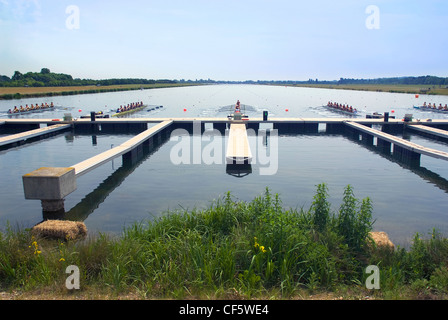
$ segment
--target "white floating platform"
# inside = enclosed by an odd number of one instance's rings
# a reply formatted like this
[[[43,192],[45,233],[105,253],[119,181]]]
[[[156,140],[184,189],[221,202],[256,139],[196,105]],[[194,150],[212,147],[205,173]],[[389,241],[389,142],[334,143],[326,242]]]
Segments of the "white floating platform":
[[[226,154],[226,164],[250,164],[252,160],[252,156],[247,135],[246,127],[246,123],[231,123],[229,132],[227,149]]]

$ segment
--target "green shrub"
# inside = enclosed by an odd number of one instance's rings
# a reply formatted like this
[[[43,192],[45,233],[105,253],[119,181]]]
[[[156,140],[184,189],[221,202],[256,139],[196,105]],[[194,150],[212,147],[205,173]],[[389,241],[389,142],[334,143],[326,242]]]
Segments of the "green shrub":
[[[120,238],[100,234],[81,241],[60,242],[43,239],[33,239],[28,231],[14,231],[10,228],[0,235],[0,282],[3,290],[20,288],[28,291],[43,286],[64,289],[65,267],[74,264],[80,268],[82,288],[103,287],[112,292],[118,293],[136,290],[144,296],[178,298],[236,294],[248,298],[272,293],[285,297],[294,296],[304,290],[337,290],[348,286],[362,290],[366,275],[364,271],[369,264],[377,265],[380,271],[381,294],[394,297],[401,296],[403,286],[410,286],[412,291],[446,294],[448,274],[447,263],[448,241],[435,231],[425,241],[417,234],[410,249],[387,250],[367,245],[367,236],[372,227],[372,206],[368,197],[360,202],[356,199],[350,186],[345,189],[343,202],[337,214],[333,214],[328,200],[328,190],[325,184],[317,185],[316,195],[309,210],[283,208],[280,196],[266,189],[265,193],[248,202],[236,201],[230,192],[204,210],[168,212],[154,220],[138,223],[126,228]]]

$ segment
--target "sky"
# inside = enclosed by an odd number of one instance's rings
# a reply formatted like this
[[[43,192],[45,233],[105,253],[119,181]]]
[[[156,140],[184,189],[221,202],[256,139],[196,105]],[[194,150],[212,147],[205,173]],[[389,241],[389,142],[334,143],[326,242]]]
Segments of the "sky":
[[[430,75],[448,77],[448,0],[315,0],[309,1],[287,0],[138,0],[117,1],[68,0],[0,0],[0,74],[11,77],[16,70],[22,72],[38,72],[43,68],[48,68],[53,72],[71,74],[74,78],[89,79],[126,78],[163,79],[260,80],[337,80],[341,78],[370,78]]]

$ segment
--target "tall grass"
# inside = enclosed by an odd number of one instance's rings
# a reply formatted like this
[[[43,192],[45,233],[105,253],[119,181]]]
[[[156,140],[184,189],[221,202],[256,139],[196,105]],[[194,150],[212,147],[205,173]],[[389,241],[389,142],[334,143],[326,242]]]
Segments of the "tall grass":
[[[360,201],[355,198],[352,187],[347,185],[340,210],[332,210],[328,200],[328,189],[325,183],[317,186],[316,196],[309,210],[286,209],[282,205],[280,197],[269,190],[249,202],[236,201],[230,192],[206,209],[200,210],[169,212],[155,220],[135,224],[125,229],[120,237],[101,234],[83,241],[60,242],[43,239],[32,239],[27,231],[14,231],[10,228],[0,235],[0,290],[48,288],[65,294],[65,268],[69,265],[77,265],[81,273],[81,292],[94,289],[110,293],[137,292],[141,297],[160,298],[180,298],[191,297],[212,298],[288,297],[298,295],[305,291],[339,291],[343,288],[364,291],[365,267],[372,264],[378,265],[381,271],[381,287],[397,294],[403,292],[402,287],[407,286],[412,294],[422,293],[446,294],[448,241],[435,231],[428,241],[417,235],[409,251],[400,248],[396,250],[376,249],[367,236],[373,227],[372,216],[373,207],[368,198]],[[384,297],[384,291],[375,291],[376,296]]]

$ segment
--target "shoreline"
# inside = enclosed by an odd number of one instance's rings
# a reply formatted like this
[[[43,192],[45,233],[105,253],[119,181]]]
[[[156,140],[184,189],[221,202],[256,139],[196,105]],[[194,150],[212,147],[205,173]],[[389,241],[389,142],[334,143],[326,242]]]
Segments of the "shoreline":
[[[293,87],[315,88],[326,89],[346,90],[365,91],[378,92],[401,93],[410,94],[429,95],[438,96],[443,95],[448,95],[448,88],[441,87],[434,85],[392,85],[370,84],[297,84],[295,85],[286,85]]]
[[[141,84],[121,85],[99,86],[94,85],[88,86],[75,86],[53,87],[0,87],[0,100],[11,100],[41,97],[47,97],[60,96],[84,94],[89,94],[124,91],[139,90],[165,88],[191,86],[196,86],[201,84],[191,83],[176,83],[174,84],[168,83],[166,84]]]
[[[46,97],[70,95],[99,93],[162,88],[192,86],[206,85],[206,83],[179,83],[171,84],[141,84],[98,86],[94,85],[88,86],[41,87],[0,87],[0,100],[10,100],[31,98],[38,97]],[[326,89],[346,90],[397,93],[440,96],[448,96],[448,88],[441,87],[433,85],[391,85],[369,84],[294,84],[285,86],[291,87],[313,88]],[[284,84],[267,84],[273,86],[284,86]]]
[[[384,232],[373,232],[372,205],[368,197],[360,201],[354,197],[353,190],[349,185],[345,188],[343,205],[336,216],[328,202],[328,190],[325,184],[317,185],[317,191],[310,209],[291,210],[283,208],[278,194],[272,194],[267,187],[265,193],[248,202],[236,200],[230,192],[202,211],[170,211],[156,220],[138,222],[124,230],[120,237],[104,234],[87,236],[87,228],[77,237],[68,236],[71,229],[59,220],[51,222],[52,228],[13,229],[9,226],[4,232],[0,232],[0,266],[0,300],[66,299],[101,300],[161,300],[260,300],[402,300],[434,299],[446,300],[448,292],[445,284],[448,279],[448,269],[446,262],[448,239],[434,229],[427,239],[416,233],[410,250],[394,246]],[[71,283],[75,276],[68,276],[72,267],[83,271],[76,276],[76,287]],[[376,267],[377,277],[372,280],[369,267]],[[70,222],[78,227],[81,222]],[[379,286],[371,287],[372,282]]]

